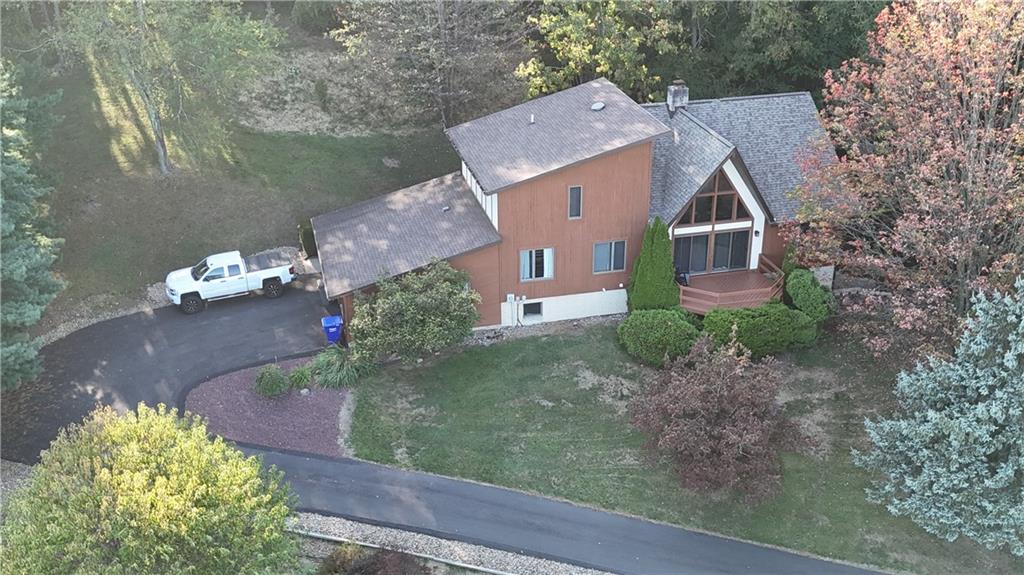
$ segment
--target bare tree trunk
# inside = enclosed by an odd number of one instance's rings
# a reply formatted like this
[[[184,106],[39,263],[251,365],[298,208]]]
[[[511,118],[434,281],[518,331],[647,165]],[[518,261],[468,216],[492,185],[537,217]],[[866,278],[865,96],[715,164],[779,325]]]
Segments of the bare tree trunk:
[[[691,37],[691,47],[698,48],[702,42],[701,25],[699,9],[700,7],[696,1],[691,4],[691,21],[690,25]]]
[[[131,82],[138,93],[144,105],[151,126],[154,143],[157,153],[160,172],[165,175],[169,174],[173,167],[169,158],[159,109],[153,99],[148,86],[140,76],[139,72],[132,65],[133,61],[128,57],[126,64]],[[142,0],[135,0],[139,24],[139,33],[138,48],[141,54],[146,28],[144,6]]]
[[[53,8],[53,13],[52,24],[56,30],[58,38],[56,49],[58,57],[57,69],[61,71],[67,69],[67,64],[65,54],[65,47],[62,40],[63,36],[62,18],[59,0],[52,0],[51,4]]]

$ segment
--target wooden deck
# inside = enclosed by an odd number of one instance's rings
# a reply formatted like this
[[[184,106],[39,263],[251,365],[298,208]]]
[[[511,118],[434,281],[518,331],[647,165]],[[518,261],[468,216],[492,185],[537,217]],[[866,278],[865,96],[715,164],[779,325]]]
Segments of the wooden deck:
[[[680,305],[689,311],[702,315],[715,307],[726,308],[753,307],[761,305],[781,296],[783,277],[782,271],[770,261],[762,255],[757,270],[743,270],[705,274],[691,277],[688,286],[679,286],[680,294]]]

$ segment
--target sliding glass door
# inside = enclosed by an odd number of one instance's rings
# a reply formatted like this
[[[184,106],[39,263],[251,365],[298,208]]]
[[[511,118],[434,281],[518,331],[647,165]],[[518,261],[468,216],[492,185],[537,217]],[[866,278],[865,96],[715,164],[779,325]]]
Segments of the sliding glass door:
[[[674,263],[677,274],[698,274],[710,271],[723,271],[747,268],[748,263],[750,230],[731,231],[678,237],[674,239]]]

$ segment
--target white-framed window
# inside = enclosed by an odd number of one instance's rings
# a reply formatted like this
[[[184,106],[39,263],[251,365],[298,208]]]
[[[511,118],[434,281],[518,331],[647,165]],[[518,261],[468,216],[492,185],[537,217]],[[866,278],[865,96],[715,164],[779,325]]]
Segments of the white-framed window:
[[[569,219],[580,219],[582,216],[582,186],[570,186],[568,192],[568,207],[569,205],[568,214]]]
[[[625,270],[625,252],[626,244],[625,240],[614,240],[616,241],[601,242],[595,243],[593,249],[593,273],[597,274],[610,272],[621,271]]]
[[[553,248],[540,248],[520,251],[520,277],[521,281],[531,281],[547,279],[552,279],[554,276],[554,252]]]

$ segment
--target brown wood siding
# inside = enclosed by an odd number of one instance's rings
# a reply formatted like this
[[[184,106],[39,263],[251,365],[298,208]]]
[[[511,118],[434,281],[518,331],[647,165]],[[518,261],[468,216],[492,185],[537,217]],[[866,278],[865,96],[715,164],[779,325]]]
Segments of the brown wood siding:
[[[499,281],[500,243],[448,259],[449,263],[455,268],[468,272],[471,277],[470,286],[481,295],[481,302],[476,306],[480,316],[477,326],[493,326],[501,323],[501,304],[503,297],[499,288]]]
[[[762,248],[762,253],[772,261],[776,265],[781,266],[785,252],[786,246],[779,233],[779,228],[777,224],[767,224],[765,227]]]
[[[649,212],[651,164],[651,143],[644,143],[617,151],[498,192],[498,221],[502,242],[499,246],[500,258],[499,303],[508,294],[537,298],[616,289],[627,284],[634,259],[639,252]],[[519,250],[554,248],[554,279],[520,282],[519,275]],[[624,271],[593,274],[593,245],[599,241],[626,240],[626,262]],[[570,220],[568,216],[569,186],[582,186],[582,218]]]

